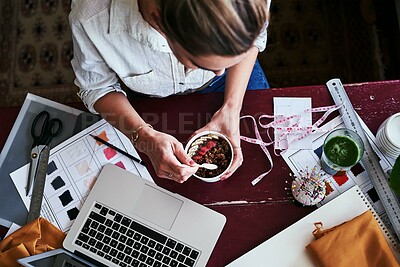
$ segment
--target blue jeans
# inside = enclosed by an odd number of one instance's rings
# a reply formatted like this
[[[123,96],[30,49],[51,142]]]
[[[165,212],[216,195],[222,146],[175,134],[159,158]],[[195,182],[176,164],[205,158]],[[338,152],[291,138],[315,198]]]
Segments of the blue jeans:
[[[247,90],[269,89],[270,87],[265,75],[257,59],[256,61],[250,77],[249,82],[247,86]],[[217,92],[224,92],[225,88],[225,84],[226,74],[225,72],[224,74],[220,76],[216,76],[210,84],[204,89],[199,91],[198,93],[203,94]]]

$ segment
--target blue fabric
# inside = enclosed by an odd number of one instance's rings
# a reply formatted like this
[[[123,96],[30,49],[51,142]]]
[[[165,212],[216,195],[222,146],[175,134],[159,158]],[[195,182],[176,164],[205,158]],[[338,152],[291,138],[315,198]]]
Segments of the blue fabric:
[[[250,77],[249,82],[247,86],[247,90],[269,89],[270,87],[265,75],[257,59],[256,61]],[[224,92],[225,88],[225,84],[226,74],[225,72],[224,74],[220,76],[216,76],[213,80],[209,85],[209,86],[202,90],[197,93],[203,94],[218,92]]]

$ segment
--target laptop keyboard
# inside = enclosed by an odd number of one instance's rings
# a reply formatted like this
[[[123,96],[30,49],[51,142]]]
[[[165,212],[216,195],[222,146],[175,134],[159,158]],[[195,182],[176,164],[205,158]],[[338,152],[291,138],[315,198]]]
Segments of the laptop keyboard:
[[[189,267],[194,266],[199,256],[199,251],[167,236],[153,230],[143,225],[137,223],[130,218],[108,207],[95,202],[90,214],[74,243],[89,251],[98,255],[108,261],[113,263],[118,266],[123,266],[143,267],[147,266],[162,267]]]

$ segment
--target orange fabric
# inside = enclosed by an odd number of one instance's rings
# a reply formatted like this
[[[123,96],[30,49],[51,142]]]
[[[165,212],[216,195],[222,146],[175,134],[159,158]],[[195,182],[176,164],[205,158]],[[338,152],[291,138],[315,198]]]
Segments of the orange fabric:
[[[17,263],[17,259],[48,251],[57,248],[61,248],[65,235],[62,231],[57,228],[44,218],[39,218],[22,227],[0,242],[0,266],[6,266],[10,267],[17,266],[21,266]]]
[[[317,225],[317,230],[312,233],[318,239],[312,242],[306,247],[317,266],[322,266],[326,267],[331,266],[350,267],[359,266],[368,267],[366,266],[386,267],[399,266],[399,265],[394,255],[371,212],[369,210],[351,220],[327,230],[323,230]]]

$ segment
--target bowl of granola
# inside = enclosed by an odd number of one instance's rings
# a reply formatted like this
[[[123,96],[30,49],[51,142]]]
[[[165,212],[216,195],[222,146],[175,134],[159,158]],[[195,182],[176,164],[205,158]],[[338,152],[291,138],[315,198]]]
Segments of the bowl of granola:
[[[212,170],[200,167],[194,175],[195,177],[207,182],[214,182],[219,181],[221,176],[230,168],[233,160],[233,149],[231,144],[227,137],[220,133],[212,131],[204,131],[192,137],[188,142],[185,148],[185,150],[188,154],[197,164],[210,163],[218,166],[216,169]]]

